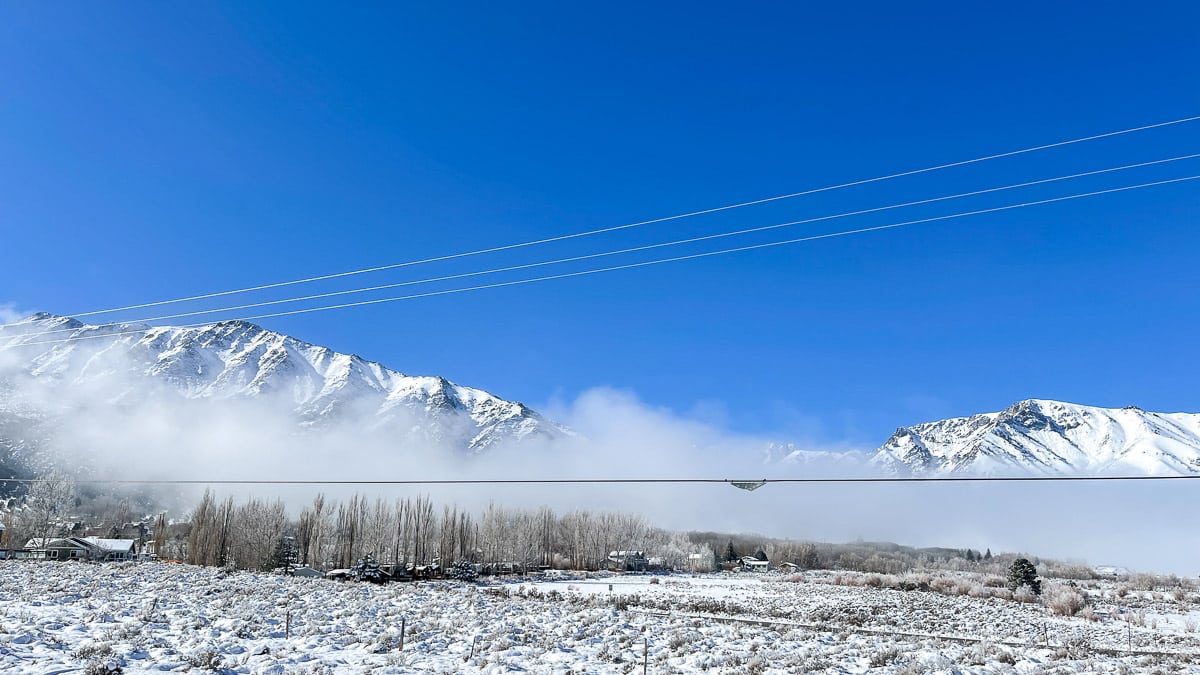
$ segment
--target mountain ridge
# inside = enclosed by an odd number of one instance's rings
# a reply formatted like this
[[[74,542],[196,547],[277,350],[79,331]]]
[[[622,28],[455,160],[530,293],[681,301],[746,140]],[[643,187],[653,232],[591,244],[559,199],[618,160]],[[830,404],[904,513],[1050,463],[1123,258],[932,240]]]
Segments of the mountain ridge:
[[[1103,408],[1043,399],[1025,399],[999,411],[918,424],[900,428],[871,455],[871,463],[892,474],[918,476],[975,475],[1028,475],[1051,476],[1095,475],[1200,475],[1200,413],[1151,413],[1137,407]]]
[[[43,312],[0,328],[0,353],[10,361],[9,374],[16,372],[59,387],[111,385],[105,393],[113,400],[143,396],[142,389],[154,383],[187,399],[235,400],[272,398],[288,404],[301,428],[319,429],[343,418],[361,419],[365,428],[403,438],[416,438],[445,444],[475,454],[503,444],[537,438],[550,440],[574,434],[521,403],[505,400],[483,390],[456,384],[440,376],[411,376],[353,354],[345,354],[240,320],[223,321],[196,327],[165,327],[134,323],[95,325]]]

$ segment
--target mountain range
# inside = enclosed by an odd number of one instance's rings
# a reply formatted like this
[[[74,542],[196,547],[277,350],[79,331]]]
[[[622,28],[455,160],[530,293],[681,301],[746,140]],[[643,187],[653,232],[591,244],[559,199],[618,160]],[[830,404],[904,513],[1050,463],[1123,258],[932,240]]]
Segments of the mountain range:
[[[40,313],[0,328],[0,433],[11,454],[37,439],[16,437],[16,430],[37,429],[25,436],[50,433],[40,421],[47,417],[70,420],[71,410],[55,410],[57,399],[72,399],[76,405],[86,397],[67,393],[85,391],[109,405],[134,406],[146,400],[172,396],[187,401],[269,401],[290,411],[298,430],[316,431],[345,421],[369,433],[401,442],[433,443],[468,453],[480,453],[507,443],[521,443],[536,439],[551,441],[574,434],[524,405],[435,376],[409,376],[352,354],[343,354],[241,321],[226,321],[193,328],[158,327],[141,324],[88,325],[72,318]],[[32,403],[25,390],[35,384],[44,393]]]
[[[1177,475],[1200,474],[1200,414],[1148,412],[1133,406],[1117,409],[1101,408],[1047,400],[1023,400],[1001,411],[925,423],[899,429],[869,458],[872,463],[892,473],[917,476],[974,475]]]
[[[148,400],[166,397],[187,403],[269,401],[284,408],[301,435],[344,424],[398,444],[434,444],[466,454],[479,454],[504,446],[577,437],[574,432],[521,404],[435,376],[409,376],[354,355],[340,353],[241,321],[226,321],[198,327],[162,327],[139,324],[88,325],[72,318],[42,313],[0,327],[0,473],[16,474],[36,470],[38,451],[54,434],[55,425],[70,424],[75,407],[97,401],[134,410]],[[1135,407],[1112,409],[1033,399],[1018,402],[1004,410],[901,427],[874,452],[813,452],[788,444],[770,444],[763,454],[764,465],[790,465],[810,474],[877,474],[929,477],[973,475],[1200,475],[1200,414],[1148,412]],[[26,390],[35,385],[43,395],[31,398]]]

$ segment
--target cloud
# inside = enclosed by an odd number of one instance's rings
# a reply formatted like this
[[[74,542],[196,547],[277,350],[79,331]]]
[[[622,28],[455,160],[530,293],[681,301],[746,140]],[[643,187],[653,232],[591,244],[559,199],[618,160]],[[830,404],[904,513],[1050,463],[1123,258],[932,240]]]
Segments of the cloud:
[[[0,302],[0,324],[13,323],[29,316],[33,312],[26,312],[18,310],[16,304],[9,302]]]
[[[847,462],[840,448],[802,447],[822,453],[806,461],[787,461],[787,448],[768,453],[768,444],[786,438],[731,432],[709,402],[683,414],[644,403],[632,391],[598,388],[550,405],[546,415],[580,432],[577,438],[496,448],[476,457],[421,435],[398,437],[394,430],[422,426],[419,415],[380,430],[352,410],[317,431],[298,426],[290,392],[239,399],[190,399],[145,377],[127,362],[89,358],[89,379],[30,377],[11,367],[3,374],[8,386],[0,403],[9,409],[49,411],[51,418],[31,422],[51,443],[59,459],[91,478],[215,480],[692,479],[756,479],[871,474],[861,463]],[[492,485],[217,486],[221,494],[281,497],[297,507],[319,492],[341,499],[356,491],[387,498],[423,494],[476,511],[493,502],[508,506],[549,506],[561,513],[584,508],[638,512],[655,523],[669,528],[759,533],[765,536],[829,541],[886,540],[913,545],[985,548],[1191,574],[1200,548],[1178,515],[1200,508],[1200,500],[1187,485],[1071,484],[933,484],[771,483],[752,493],[722,482],[649,482]],[[184,511],[202,488],[170,488]]]

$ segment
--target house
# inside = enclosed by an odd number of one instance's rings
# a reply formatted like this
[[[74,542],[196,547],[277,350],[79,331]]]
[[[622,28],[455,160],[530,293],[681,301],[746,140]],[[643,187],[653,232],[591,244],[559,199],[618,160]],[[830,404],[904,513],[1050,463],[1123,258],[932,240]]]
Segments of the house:
[[[28,553],[23,557],[62,561],[72,560],[105,562],[134,560],[137,556],[136,541],[125,539],[106,539],[94,537],[68,537],[64,538],[44,538],[32,539],[26,544],[24,553]]]
[[[769,561],[759,559],[753,556],[745,556],[740,561],[740,568],[742,571],[761,572],[766,572],[770,570],[770,566]]]
[[[293,576],[307,578],[323,578],[325,574],[311,567],[305,566],[295,568],[292,572]]]
[[[630,550],[628,551],[611,551],[607,559],[608,569],[616,571],[632,571],[639,572],[646,571],[650,564],[643,551],[638,551]]]

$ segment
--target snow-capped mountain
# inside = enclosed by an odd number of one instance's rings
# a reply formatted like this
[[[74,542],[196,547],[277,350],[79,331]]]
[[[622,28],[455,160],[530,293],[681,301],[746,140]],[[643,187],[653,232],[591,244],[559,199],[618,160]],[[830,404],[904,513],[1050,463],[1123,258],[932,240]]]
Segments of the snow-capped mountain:
[[[916,476],[973,475],[1167,475],[1200,473],[1200,413],[1150,413],[1135,407],[1109,409],[1045,400],[1023,400],[1002,411],[921,424],[898,429],[870,460],[888,472]]]
[[[108,403],[133,404],[150,396],[178,396],[186,400],[234,401],[268,399],[290,409],[299,428],[316,429],[345,422],[379,435],[404,440],[429,441],[476,454],[502,443],[557,438],[573,434],[520,403],[504,400],[481,390],[457,385],[439,377],[405,375],[355,355],[343,354],[241,321],[227,321],[196,328],[153,327],[141,324],[88,325],[74,319],[42,313],[0,328],[0,417],[20,419],[21,383],[36,383],[52,391],[83,390],[96,393]],[[69,422],[71,411],[60,411]]]

